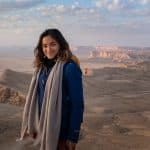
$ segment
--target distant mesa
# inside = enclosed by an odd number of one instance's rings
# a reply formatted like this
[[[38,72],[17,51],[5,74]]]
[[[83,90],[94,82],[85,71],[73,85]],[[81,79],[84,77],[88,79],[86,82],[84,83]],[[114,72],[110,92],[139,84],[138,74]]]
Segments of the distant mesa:
[[[131,62],[135,61],[139,62],[143,60],[149,60],[150,56],[150,52],[147,48],[143,48],[139,49],[141,48],[131,47],[126,47],[110,46],[97,46],[96,48],[90,51],[89,58],[100,58],[107,59],[117,62]]]
[[[122,62],[120,61],[131,59],[128,53],[121,48],[116,46],[108,47],[101,46],[97,46],[96,49],[97,50],[91,51],[90,56],[90,58],[97,58],[95,57],[102,58],[109,58],[115,61],[115,60],[119,62]]]
[[[77,49],[78,48],[74,46],[70,46],[71,51],[76,51]]]

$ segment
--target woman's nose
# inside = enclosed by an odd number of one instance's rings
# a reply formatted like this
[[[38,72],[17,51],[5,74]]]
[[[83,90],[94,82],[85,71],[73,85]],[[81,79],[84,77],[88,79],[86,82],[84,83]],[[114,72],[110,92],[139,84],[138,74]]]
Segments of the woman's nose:
[[[50,45],[49,47],[48,45],[47,50],[51,50]]]

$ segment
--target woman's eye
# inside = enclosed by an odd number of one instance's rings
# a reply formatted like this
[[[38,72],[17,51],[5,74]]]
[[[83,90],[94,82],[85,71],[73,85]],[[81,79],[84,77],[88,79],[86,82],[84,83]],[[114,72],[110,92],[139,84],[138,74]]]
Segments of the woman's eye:
[[[52,46],[55,46],[57,44],[52,44]]]
[[[45,49],[47,46],[44,46]]]
[[[56,43],[52,43],[50,46],[56,46]],[[48,46],[49,45],[43,45],[43,48],[47,48]]]

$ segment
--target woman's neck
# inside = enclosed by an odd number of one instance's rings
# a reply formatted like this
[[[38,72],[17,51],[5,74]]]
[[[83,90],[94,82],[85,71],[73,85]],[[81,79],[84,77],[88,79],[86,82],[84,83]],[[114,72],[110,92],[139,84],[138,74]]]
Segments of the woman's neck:
[[[46,68],[50,68],[54,66],[56,62],[57,58],[56,57],[49,59],[46,57],[44,61],[44,66],[45,64]]]

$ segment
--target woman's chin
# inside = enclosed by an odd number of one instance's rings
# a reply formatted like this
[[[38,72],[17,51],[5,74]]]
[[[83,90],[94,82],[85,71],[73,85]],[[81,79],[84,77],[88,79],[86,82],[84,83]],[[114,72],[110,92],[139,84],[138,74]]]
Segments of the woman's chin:
[[[52,59],[56,56],[47,56],[48,59]]]

